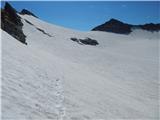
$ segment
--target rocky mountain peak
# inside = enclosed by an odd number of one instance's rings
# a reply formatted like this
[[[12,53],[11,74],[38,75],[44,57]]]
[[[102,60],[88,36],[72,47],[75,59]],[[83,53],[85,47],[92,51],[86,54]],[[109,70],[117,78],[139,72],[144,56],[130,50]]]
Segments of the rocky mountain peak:
[[[116,19],[112,18],[110,20],[105,23],[122,23],[120,24],[124,23]]]
[[[15,13],[17,11],[7,2],[6,2],[4,7],[5,11]]]
[[[33,16],[37,18],[39,18],[31,12],[25,9],[23,9],[20,13],[20,14],[25,15],[25,14]]]
[[[96,27],[91,30],[94,31],[101,31],[110,32],[122,34],[129,34],[131,31],[131,25],[124,23],[118,20],[111,18],[113,19],[111,19],[103,24]]]
[[[141,29],[153,32],[155,31],[159,31],[160,29],[160,24],[156,24],[152,23],[141,25],[133,25],[125,23],[122,22],[116,19],[113,18],[103,24],[96,27],[91,30],[94,31],[102,31],[116,33],[123,34],[127,34],[131,33],[133,29]]]

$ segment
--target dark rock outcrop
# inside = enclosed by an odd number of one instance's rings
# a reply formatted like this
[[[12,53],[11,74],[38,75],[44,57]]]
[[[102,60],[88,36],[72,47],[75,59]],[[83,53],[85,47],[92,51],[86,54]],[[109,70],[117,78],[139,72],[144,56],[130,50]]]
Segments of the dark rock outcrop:
[[[99,44],[96,40],[90,38],[80,39],[74,38],[70,38],[71,40],[76,42],[82,45],[91,45],[95,46]]]
[[[37,27],[35,28],[44,34],[50,37],[54,37],[53,36],[41,29]]]
[[[31,25],[34,26],[32,23],[25,19],[24,18],[25,22],[26,22]]]
[[[37,30],[50,37],[54,37],[53,36],[46,32],[42,29],[37,27],[29,21],[25,19],[24,19],[27,23],[35,27]]]
[[[23,32],[22,29],[23,23],[21,21],[21,17],[17,15],[17,11],[7,2],[6,3],[4,9],[1,9],[1,26],[2,30],[6,31],[9,34],[21,42],[25,44],[26,44],[26,39],[25,39],[26,37]]]
[[[98,45],[99,43],[95,40],[90,38],[86,38],[84,39],[79,39],[81,43],[85,44],[86,45]]]
[[[141,25],[133,25],[121,22],[121,21],[114,19],[110,19],[109,21],[92,29],[92,31],[102,31],[116,33],[123,34],[127,34],[131,33],[133,29],[141,29],[153,32],[155,31],[159,31],[160,29],[160,24],[153,24],[153,23]]]
[[[152,32],[156,31],[160,31],[160,24],[155,24],[151,23],[149,24],[139,25],[141,29],[147,30]]]
[[[25,14],[33,16],[37,18],[39,18],[31,12],[25,9],[23,9],[20,13],[20,14],[25,15]]]

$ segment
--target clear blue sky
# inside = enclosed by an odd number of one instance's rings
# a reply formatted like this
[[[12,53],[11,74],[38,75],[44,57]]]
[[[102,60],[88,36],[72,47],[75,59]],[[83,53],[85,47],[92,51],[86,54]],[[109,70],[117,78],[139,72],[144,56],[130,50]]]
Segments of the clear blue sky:
[[[154,23],[159,23],[160,21],[160,2],[156,1],[158,2],[153,1],[147,2],[142,1],[140,2],[136,1],[132,2],[122,1],[124,2],[105,1],[90,2],[84,1],[78,2],[74,1],[62,2],[58,2],[54,1],[50,2],[46,2],[42,1],[38,2],[28,2],[30,1],[23,2],[13,1],[8,3],[12,4],[11,5],[19,11],[24,8],[29,10],[31,11],[37,16],[42,19],[51,23],[66,27],[85,31],[90,30],[94,27],[107,21],[111,18],[119,19],[120,20],[127,23],[134,24],[141,24],[153,22]],[[4,2],[2,2],[2,7],[4,6]]]

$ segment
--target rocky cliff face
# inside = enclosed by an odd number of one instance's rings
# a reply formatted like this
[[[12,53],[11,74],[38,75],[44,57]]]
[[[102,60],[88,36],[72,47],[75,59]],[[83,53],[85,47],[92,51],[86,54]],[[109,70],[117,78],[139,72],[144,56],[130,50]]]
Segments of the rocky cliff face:
[[[7,2],[6,3],[4,9],[1,9],[1,28],[9,34],[21,42],[25,44],[26,44],[26,39],[25,39],[26,37],[23,32],[22,29],[23,23],[21,21],[21,17],[17,15],[17,11]]]
[[[160,29],[160,24],[155,24],[151,23],[142,25],[133,25],[121,22],[121,21],[114,19],[110,19],[110,20],[103,24],[96,27],[91,30],[94,31],[102,31],[116,33],[123,34],[127,34],[131,33],[133,29],[141,29],[153,32],[155,31],[159,31]]]

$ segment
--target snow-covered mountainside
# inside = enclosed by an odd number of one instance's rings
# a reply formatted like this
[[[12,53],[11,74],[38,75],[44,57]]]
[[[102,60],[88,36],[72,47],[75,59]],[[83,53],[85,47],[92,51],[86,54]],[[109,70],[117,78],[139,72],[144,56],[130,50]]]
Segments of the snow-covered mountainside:
[[[128,35],[122,35],[111,33],[94,31],[88,32],[82,32],[64,28],[50,24],[30,15],[19,15],[23,23],[23,31],[26,37],[27,45],[21,43],[4,31],[2,30],[2,119],[5,120],[72,120],[117,120],[121,119],[132,120],[140,119],[141,120],[158,120],[158,89],[159,85],[158,78],[158,62],[159,32],[150,32],[141,30],[137,30]],[[99,44],[95,46],[82,44],[71,40],[70,38],[83,39],[87,37],[97,40]]]

